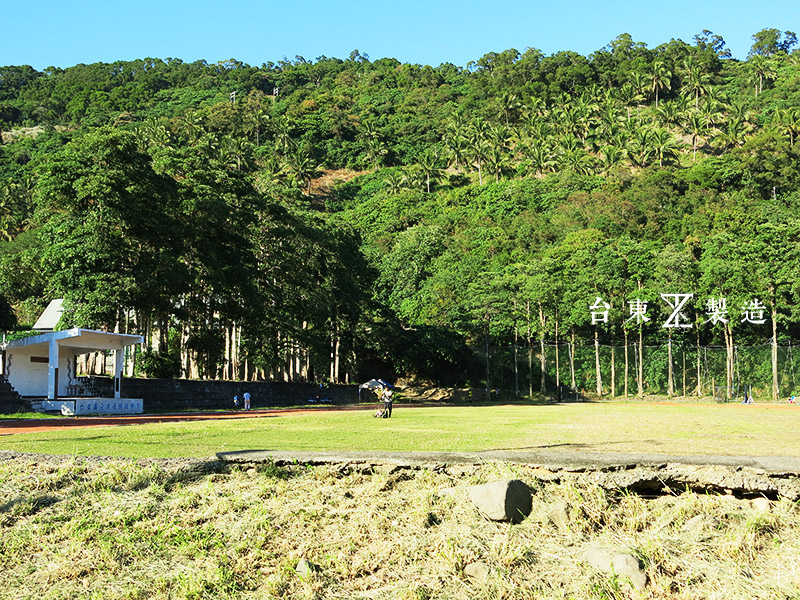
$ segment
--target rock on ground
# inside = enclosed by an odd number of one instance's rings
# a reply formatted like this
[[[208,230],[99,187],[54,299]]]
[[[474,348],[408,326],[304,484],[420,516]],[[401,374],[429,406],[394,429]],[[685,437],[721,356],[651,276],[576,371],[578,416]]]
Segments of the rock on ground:
[[[516,480],[502,480],[469,487],[469,497],[480,513],[490,520],[499,521],[509,521],[513,523],[519,523],[531,513],[532,507],[532,497],[530,489],[523,481]]]
[[[628,578],[633,586],[638,590],[644,590],[647,582],[647,577],[645,572],[639,559],[629,553],[607,548],[590,547],[584,551],[584,560],[596,568],[604,572]]]

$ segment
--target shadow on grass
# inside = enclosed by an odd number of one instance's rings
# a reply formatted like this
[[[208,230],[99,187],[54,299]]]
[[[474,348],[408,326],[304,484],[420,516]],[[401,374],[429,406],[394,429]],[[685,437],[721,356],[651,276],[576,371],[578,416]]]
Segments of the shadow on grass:
[[[543,450],[557,448],[568,448],[589,451],[588,448],[592,448],[632,443],[630,440],[621,440],[619,441],[597,442],[593,442],[589,444],[583,443],[559,443],[547,444],[519,447],[495,448],[486,450],[490,452],[517,451],[528,451]],[[644,444],[658,444],[658,440],[640,440],[639,443]]]
[[[175,486],[200,481],[214,475],[231,475],[245,471],[253,470],[255,474],[269,479],[286,480],[299,476],[301,471],[308,468],[304,465],[278,465],[271,461],[256,464],[228,462],[217,458],[212,459],[198,459],[189,461],[164,481],[164,486],[168,490]]]

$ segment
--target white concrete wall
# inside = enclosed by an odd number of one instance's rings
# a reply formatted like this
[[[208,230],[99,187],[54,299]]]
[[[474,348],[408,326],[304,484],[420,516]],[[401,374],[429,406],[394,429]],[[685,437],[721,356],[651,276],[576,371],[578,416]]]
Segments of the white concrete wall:
[[[8,351],[6,365],[9,382],[21,396],[46,397],[48,389],[48,362],[31,362],[31,357],[37,357],[47,359],[48,347],[44,345],[29,347],[22,347]],[[73,368],[70,364],[74,355],[72,351],[64,347],[60,348],[59,364],[58,395],[65,397],[70,376],[74,377]]]

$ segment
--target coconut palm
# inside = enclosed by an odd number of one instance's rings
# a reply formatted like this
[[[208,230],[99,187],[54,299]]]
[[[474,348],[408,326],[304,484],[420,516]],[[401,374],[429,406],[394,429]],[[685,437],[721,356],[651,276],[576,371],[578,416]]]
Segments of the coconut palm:
[[[771,57],[764,55],[753,55],[748,59],[747,63],[750,73],[750,82],[754,87],[756,99],[763,90],[765,81],[770,81],[775,79],[777,72]]]
[[[384,156],[388,155],[388,148],[380,133],[377,126],[373,120],[367,120],[363,123],[360,134],[363,141],[366,159],[371,163],[376,170],[380,167]]]
[[[581,147],[575,147],[564,151],[560,158],[560,163],[566,168],[577,174],[584,175],[591,173],[595,166],[594,159]]]
[[[672,73],[668,66],[663,60],[656,59],[651,66],[649,77],[652,91],[654,95],[656,109],[659,105],[659,90],[671,90],[671,83]]]
[[[301,148],[287,156],[287,168],[297,181],[305,185],[307,195],[311,195],[311,182],[319,173],[319,165],[314,162],[310,154],[306,149]]]
[[[749,127],[739,117],[731,117],[725,121],[717,135],[712,139],[712,144],[719,149],[726,150],[736,147],[741,147],[744,143]]]
[[[492,147],[488,152],[486,158],[486,170],[488,174],[495,176],[495,181],[498,182],[502,173],[503,173],[506,168],[506,156],[500,148],[496,147]]]
[[[651,141],[652,131],[648,126],[641,125],[632,127],[630,135],[626,148],[627,154],[631,163],[637,167],[644,167],[648,165],[653,154],[653,150]]]
[[[402,172],[398,170],[392,170],[387,176],[385,180],[386,188],[387,192],[392,195],[398,194],[404,187],[405,180]]]
[[[679,103],[674,101],[669,101],[667,102],[662,102],[655,112],[656,121],[663,125],[677,125],[682,122],[683,114],[679,106]]]
[[[477,164],[479,179],[479,184],[482,185],[482,168],[489,150],[490,146],[488,139],[488,124],[480,118],[476,118],[470,126],[467,133],[467,138],[469,145],[469,156],[471,161]]]
[[[637,97],[644,99],[649,85],[648,76],[644,73],[640,71],[632,71],[628,78],[628,83],[630,83]]]
[[[788,136],[790,141],[790,145],[794,146],[795,140],[800,133],[800,109],[793,107],[777,110],[773,118],[780,132]]]
[[[600,170],[602,174],[607,174],[622,164],[626,157],[626,153],[624,149],[615,145],[605,145],[599,153],[600,163]]]
[[[649,141],[654,154],[658,160],[659,167],[672,163],[679,157],[680,151],[680,145],[674,138],[669,131],[663,128],[656,128],[651,131]]]
[[[707,129],[707,124],[704,117],[699,112],[691,111],[686,117],[684,127],[686,131],[692,138],[693,156],[693,162],[696,162],[696,154],[698,141],[702,135],[706,133]]]
[[[541,176],[546,172],[553,170],[555,163],[553,158],[553,154],[543,142],[539,141],[532,144],[524,149],[524,155],[529,169],[533,171],[536,176]]]
[[[622,85],[619,89],[618,94],[621,101],[626,108],[627,112],[627,119],[630,119],[631,115],[630,107],[638,105],[642,101],[643,97],[630,82],[629,82]]]
[[[427,193],[431,192],[431,181],[435,181],[439,179],[444,171],[441,162],[439,152],[437,148],[429,148],[421,154],[417,162],[419,170],[422,174],[425,180]]]
[[[699,109],[699,97],[708,92],[710,83],[710,77],[701,64],[693,57],[689,57],[684,62],[684,83],[682,89],[685,95],[693,98],[695,109]]]
[[[501,113],[505,120],[505,125],[509,126],[510,122],[515,120],[522,106],[517,96],[510,92],[507,91],[502,93],[498,100]]]
[[[272,125],[273,127],[276,152],[281,156],[287,156],[296,147],[296,143],[292,135],[292,125],[287,117],[281,116],[273,121]]]

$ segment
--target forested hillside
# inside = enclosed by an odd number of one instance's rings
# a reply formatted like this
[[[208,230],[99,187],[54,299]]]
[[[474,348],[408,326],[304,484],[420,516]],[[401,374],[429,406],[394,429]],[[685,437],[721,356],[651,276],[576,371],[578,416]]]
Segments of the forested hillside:
[[[351,381],[374,376],[417,376],[448,384],[468,383],[529,394],[565,386],[604,394],[711,393],[713,386],[754,385],[774,399],[795,388],[794,345],[800,334],[800,170],[800,63],[795,33],[768,28],[755,34],[747,60],[732,60],[721,37],[704,30],[690,44],[676,39],[651,49],[624,34],[588,57],[567,50],[548,56],[535,49],[487,54],[466,67],[405,64],[354,52],[346,59],[298,57],[255,67],[232,60],[217,64],[156,59],[56,68],[0,66],[0,328],[21,336],[50,298],[64,297],[69,307],[63,324],[144,333],[148,341],[134,368],[148,375],[329,381]]]

